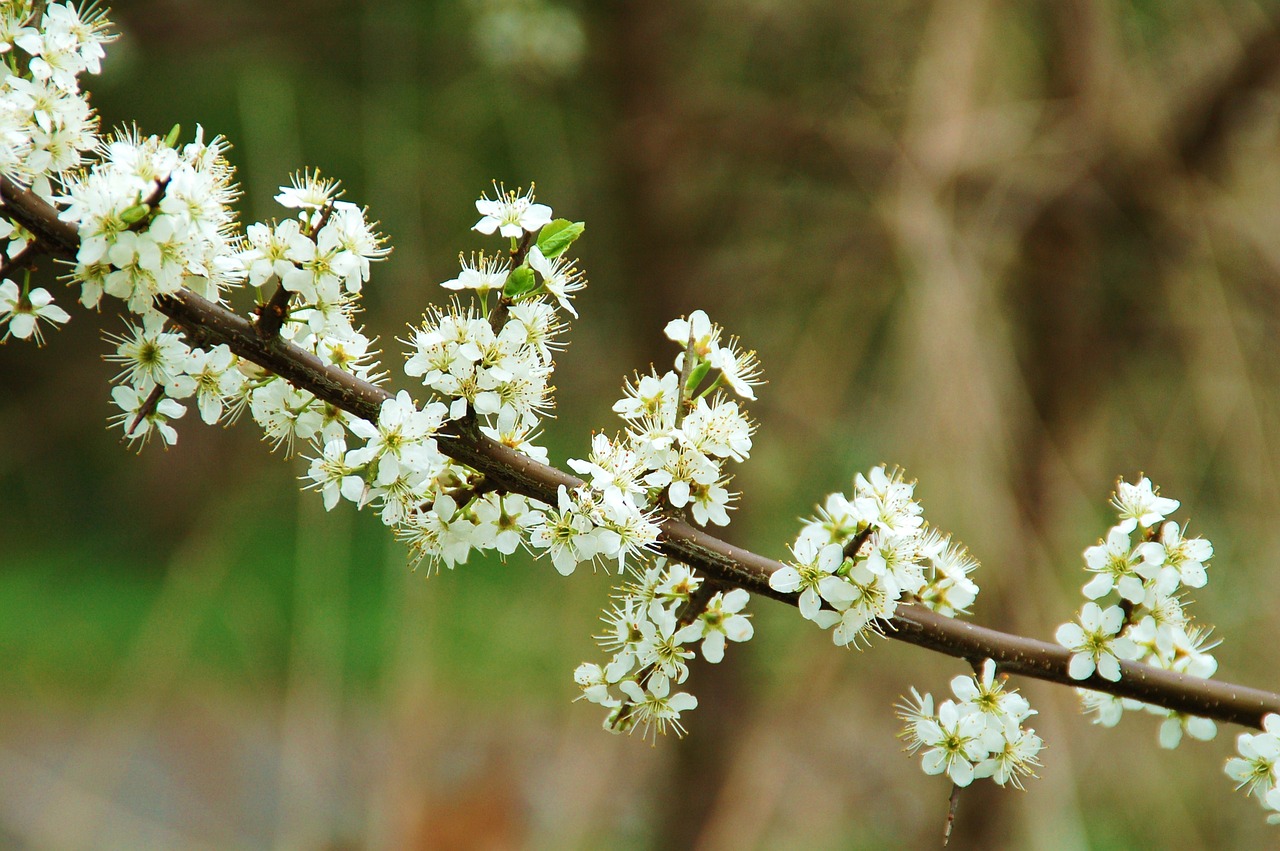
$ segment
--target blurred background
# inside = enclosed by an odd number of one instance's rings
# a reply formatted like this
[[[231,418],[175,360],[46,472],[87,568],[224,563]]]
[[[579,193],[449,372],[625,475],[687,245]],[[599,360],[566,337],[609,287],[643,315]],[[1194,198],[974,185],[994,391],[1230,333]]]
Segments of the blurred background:
[[[398,375],[399,336],[456,272],[457,252],[482,247],[472,201],[495,180],[538,187],[538,199],[589,225],[579,252],[591,282],[557,373],[559,416],[545,431],[554,462],[586,452],[590,430],[618,427],[610,408],[625,375],[675,354],[660,332],[667,320],[700,307],[758,351],[770,381],[751,410],[761,423],[728,540],[778,558],[813,504],[877,462],[904,465],[932,523],[964,540],[982,562],[975,622],[1046,639],[1080,607],[1081,551],[1105,533],[1115,478],[1150,474],[1217,551],[1194,613],[1218,629],[1221,678],[1278,690],[1280,518],[1280,4],[1269,0],[919,0],[703,0],[593,3],[564,0],[396,0],[262,4],[243,0],[121,0],[113,10],[120,34],[91,90],[104,124],[227,134],[244,191],[243,221],[281,215],[271,197],[295,168],[318,167],[369,208],[396,249],[367,290],[367,321]],[[901,752],[892,704],[912,686],[942,695],[964,665],[893,641],[845,652],[782,605],[756,603],[756,640],[693,672],[689,738],[649,742],[601,733],[599,708],[574,702],[573,667],[601,656],[591,641],[611,578],[581,570],[568,581],[527,557],[473,563],[435,577],[409,571],[404,552],[374,519],[297,493],[303,462],[273,457],[250,424],[211,430],[187,415],[177,447],[131,453],[105,425],[111,367],[100,359],[121,319],[79,310],[42,351],[15,341],[0,348],[0,848],[868,848],[937,846],[951,788]],[[1276,831],[1221,772],[1237,731],[1159,751],[1153,719],[1131,715],[1112,731],[1090,725],[1069,689],[1017,682],[1038,710],[1045,767],[1024,793],[972,788],[962,797],[954,847],[1070,849],[1264,847]]]

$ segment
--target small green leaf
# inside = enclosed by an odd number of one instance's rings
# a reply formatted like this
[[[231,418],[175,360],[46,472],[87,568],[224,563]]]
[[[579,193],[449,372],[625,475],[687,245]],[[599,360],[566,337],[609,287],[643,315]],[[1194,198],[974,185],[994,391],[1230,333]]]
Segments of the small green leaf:
[[[128,225],[131,225],[141,221],[151,212],[151,208],[146,203],[138,203],[124,210],[120,215],[121,220]]]
[[[181,131],[181,124],[175,124],[165,139],[165,145],[170,148],[173,148],[176,143]]]
[[[503,293],[507,298],[514,299],[536,288],[538,284],[531,268],[527,265],[522,265],[510,273],[503,288]]]
[[[539,249],[543,256],[549,259],[557,257],[563,253],[581,236],[585,229],[585,222],[573,222],[563,219],[556,219],[544,226],[539,233],[537,244]]]
[[[685,386],[685,390],[686,396],[691,395],[711,369],[711,364],[707,361],[701,361],[695,365],[690,374]]]

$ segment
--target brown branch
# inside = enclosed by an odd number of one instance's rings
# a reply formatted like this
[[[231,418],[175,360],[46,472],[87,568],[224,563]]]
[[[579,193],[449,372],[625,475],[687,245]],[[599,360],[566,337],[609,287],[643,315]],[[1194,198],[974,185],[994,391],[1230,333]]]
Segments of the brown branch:
[[[1005,633],[944,616],[916,604],[899,605],[893,618],[880,622],[886,636],[974,663],[991,657],[1003,672],[1132,698],[1179,712],[1258,728],[1267,713],[1280,713],[1280,694],[1213,680],[1201,679],[1138,663],[1121,662],[1121,680],[1113,683],[1095,674],[1086,681],[1073,680],[1068,673],[1070,651],[1056,644]],[[314,355],[277,338],[262,339],[251,321],[185,290],[156,299],[156,307],[184,328],[194,343],[206,345],[226,344],[235,354],[271,371],[329,403],[370,422],[376,422],[383,402],[393,394],[321,361]],[[664,518],[656,550],[705,573],[708,577],[795,606],[799,595],[775,591],[767,584],[771,574],[785,565],[721,540],[679,519]],[[436,443],[446,455],[479,471],[497,486],[554,506],[560,485],[572,489],[584,483],[576,477],[542,463],[475,432],[459,435],[438,434]],[[14,218],[62,256],[74,256],[78,241],[74,225],[59,220],[55,210],[39,198],[0,177],[0,197]]]
[[[501,331],[507,320],[510,307],[514,304],[514,300],[501,291],[498,291],[498,298],[491,311],[489,317],[490,325],[495,334]],[[511,251],[511,267],[512,273],[524,263],[533,244],[533,236],[532,232],[526,232],[522,238],[517,248]]]

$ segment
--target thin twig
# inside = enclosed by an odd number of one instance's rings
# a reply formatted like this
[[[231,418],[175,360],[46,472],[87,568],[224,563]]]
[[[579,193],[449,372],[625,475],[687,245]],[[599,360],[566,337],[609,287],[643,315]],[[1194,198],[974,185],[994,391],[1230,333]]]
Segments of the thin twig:
[[[953,831],[954,824],[957,814],[961,788],[959,785],[953,784],[949,799],[947,816],[944,829],[943,842],[944,847],[948,845]]]

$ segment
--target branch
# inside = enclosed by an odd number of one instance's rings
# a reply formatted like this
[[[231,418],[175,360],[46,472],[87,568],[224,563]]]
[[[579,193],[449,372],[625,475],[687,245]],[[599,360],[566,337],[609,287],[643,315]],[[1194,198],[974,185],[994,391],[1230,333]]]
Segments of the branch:
[[[1261,729],[1263,715],[1280,712],[1280,694],[1189,676],[1133,662],[1121,662],[1121,681],[1112,682],[1095,675],[1081,682],[1068,676],[1070,651],[1060,645],[985,628],[938,614],[918,604],[899,605],[894,617],[879,623],[886,636],[974,663],[991,657],[1003,672],[1109,693],[1197,716]],[[156,300],[156,307],[184,329],[196,344],[224,344],[239,356],[269,370],[319,398],[358,417],[376,424],[382,403],[394,394],[323,362],[313,355],[276,337],[263,339],[252,321],[184,289]],[[711,578],[795,606],[799,595],[775,591],[768,585],[770,575],[784,564],[733,545],[675,518],[662,521],[658,551],[702,571]],[[442,452],[480,472],[497,487],[554,506],[559,487],[576,488],[584,483],[577,477],[539,462],[473,430],[461,435],[438,434],[436,440]],[[55,208],[5,178],[0,178],[0,195],[6,212],[33,233],[50,253],[66,258],[74,257],[79,239],[74,225],[59,220]]]

